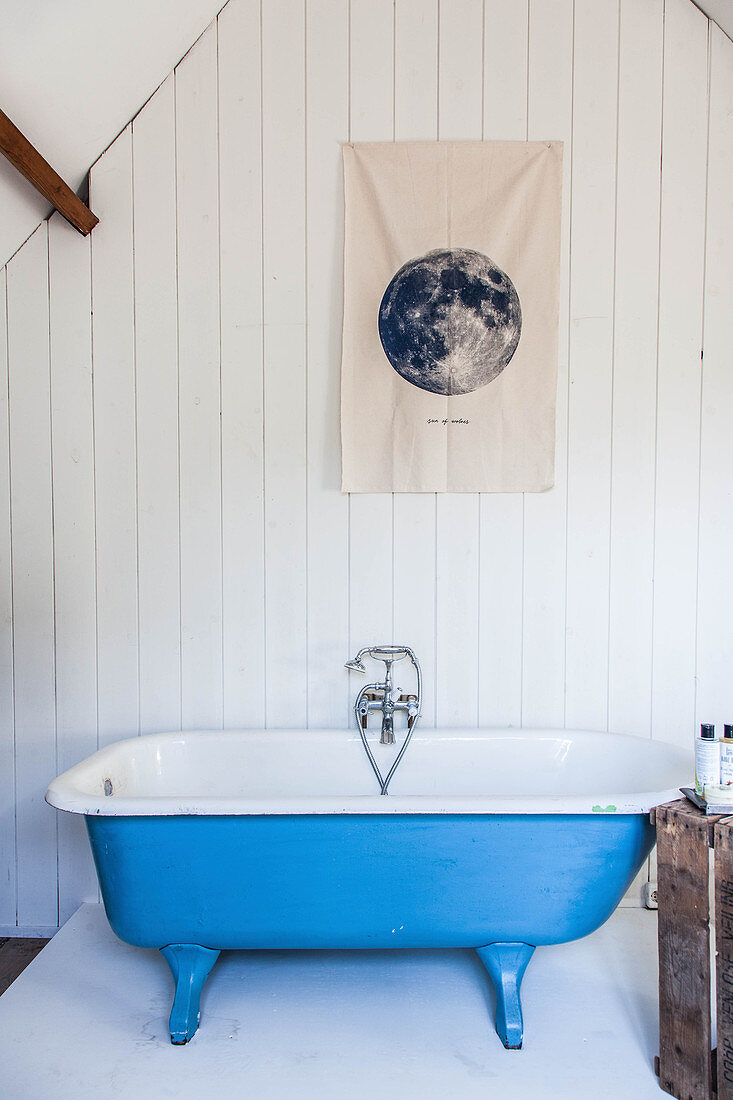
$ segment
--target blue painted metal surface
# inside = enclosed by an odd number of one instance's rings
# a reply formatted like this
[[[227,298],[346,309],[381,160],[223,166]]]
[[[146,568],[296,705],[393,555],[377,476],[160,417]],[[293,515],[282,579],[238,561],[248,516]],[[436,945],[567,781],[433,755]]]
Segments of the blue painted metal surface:
[[[520,993],[522,979],[535,947],[524,943],[497,943],[477,948],[477,952],[489,973],[496,992],[496,1030],[506,1049],[521,1049],[523,1038],[523,1022]]]
[[[535,946],[565,942],[593,932],[611,915],[651,848],[655,835],[646,815],[377,815],[86,817],[107,916],[116,934],[128,943],[147,948],[192,945],[211,949],[453,947],[474,948],[507,944]],[[516,1011],[507,1007],[510,1034]]]
[[[175,993],[169,1022],[171,1042],[176,1045],[183,1045],[192,1038],[198,1028],[200,1017],[200,997],[204,983],[219,955],[219,951],[192,944],[172,944],[162,948],[161,953],[170,966],[175,982]]]

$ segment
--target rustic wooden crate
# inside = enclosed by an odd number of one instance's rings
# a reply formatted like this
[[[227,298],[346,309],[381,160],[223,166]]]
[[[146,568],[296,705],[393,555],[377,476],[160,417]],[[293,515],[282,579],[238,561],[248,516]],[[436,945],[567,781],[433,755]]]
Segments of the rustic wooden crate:
[[[655,808],[651,820],[656,823],[658,869],[660,1052],[657,1065],[661,1089],[681,1100],[733,1100],[733,816],[708,817],[684,799]],[[709,848],[714,848],[716,960],[717,1053],[711,1050],[711,980],[709,879]]]

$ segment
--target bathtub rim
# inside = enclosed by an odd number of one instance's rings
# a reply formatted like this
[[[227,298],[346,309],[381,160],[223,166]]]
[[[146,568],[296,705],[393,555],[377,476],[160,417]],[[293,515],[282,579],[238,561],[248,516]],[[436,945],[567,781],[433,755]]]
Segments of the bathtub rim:
[[[307,814],[346,815],[400,814],[421,815],[479,814],[510,815],[571,814],[596,816],[649,813],[655,806],[680,798],[679,786],[686,782],[693,764],[693,754],[665,742],[651,742],[670,757],[669,763],[680,768],[679,785],[669,788],[627,792],[616,790],[560,796],[470,796],[412,795],[276,796],[262,797],[219,795],[183,796],[168,795],[98,796],[81,789],[75,782],[81,770],[116,754],[124,744],[137,745],[143,740],[173,740],[183,737],[229,734],[301,735],[305,733],[346,734],[359,741],[355,730],[219,730],[168,731],[121,739],[98,750],[55,778],[45,792],[46,803],[59,810],[90,816],[259,816]],[[600,745],[611,741],[650,744],[651,738],[601,731],[540,728],[512,729],[495,727],[460,730],[465,735],[493,735],[527,740],[539,733],[570,737],[579,735],[597,737]],[[441,730],[424,729],[420,735],[441,734]]]

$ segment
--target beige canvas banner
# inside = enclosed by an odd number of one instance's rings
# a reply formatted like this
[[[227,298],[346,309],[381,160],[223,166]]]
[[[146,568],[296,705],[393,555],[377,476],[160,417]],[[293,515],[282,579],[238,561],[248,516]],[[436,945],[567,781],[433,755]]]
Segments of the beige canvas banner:
[[[419,142],[345,144],[345,288],[341,394],[342,490],[348,492],[540,492],[553,486],[562,169],[562,142]]]

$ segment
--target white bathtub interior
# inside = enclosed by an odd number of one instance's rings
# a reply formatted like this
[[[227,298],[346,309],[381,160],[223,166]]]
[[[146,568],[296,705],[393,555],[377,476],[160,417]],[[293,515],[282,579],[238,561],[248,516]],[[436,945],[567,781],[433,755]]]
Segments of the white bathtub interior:
[[[106,814],[134,813],[373,812],[471,812],[645,812],[654,805],[678,796],[678,787],[692,778],[691,754],[655,740],[587,731],[446,729],[417,731],[393,780],[389,797],[380,797],[356,731],[276,731],[268,730],[171,732],[124,740],[99,751],[53,782],[47,796],[52,805],[73,811]],[[388,767],[397,749],[374,744],[374,751]]]

